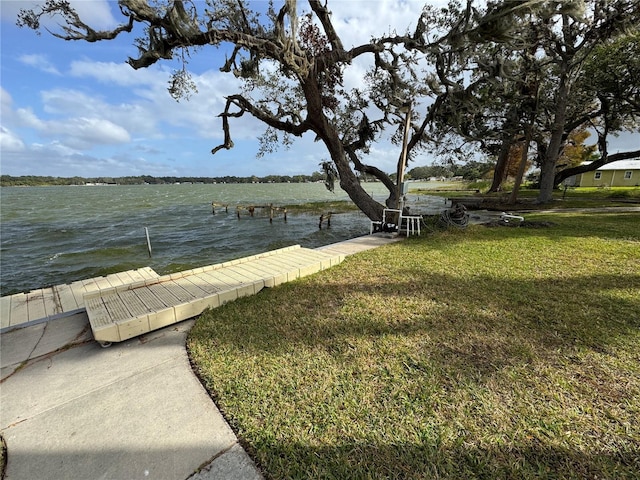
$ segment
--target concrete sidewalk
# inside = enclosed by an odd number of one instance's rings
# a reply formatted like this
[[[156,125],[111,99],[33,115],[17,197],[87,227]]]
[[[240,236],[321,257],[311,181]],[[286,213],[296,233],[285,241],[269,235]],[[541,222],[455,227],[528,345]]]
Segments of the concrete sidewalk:
[[[0,428],[7,444],[6,480],[59,479],[187,479],[205,464],[209,466],[194,479],[258,479],[262,477],[190,368],[185,347],[186,334],[194,321],[190,320],[104,349],[92,340],[86,313],[13,331],[1,336],[2,370]]]
[[[188,320],[102,349],[93,339],[86,312],[80,313],[3,333],[0,337],[1,382],[0,387],[0,430],[7,444],[6,480],[102,479],[243,480],[261,479],[262,476],[191,369],[185,347],[186,336],[195,320]],[[404,239],[386,234],[360,237],[320,248],[349,255]]]

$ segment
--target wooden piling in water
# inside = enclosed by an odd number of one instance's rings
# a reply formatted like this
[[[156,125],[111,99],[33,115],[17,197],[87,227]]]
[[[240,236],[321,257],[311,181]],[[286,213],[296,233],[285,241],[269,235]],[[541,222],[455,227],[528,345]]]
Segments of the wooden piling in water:
[[[327,212],[329,213],[323,214],[321,215],[319,221],[319,229],[322,229],[322,222],[326,220],[328,229],[331,225],[331,217],[333,213],[331,212]]]
[[[218,207],[223,207],[225,208],[225,212],[228,213],[228,204],[222,203],[218,203],[214,201],[211,205],[212,205],[212,214],[215,214],[215,208]]]
[[[272,203],[268,205],[252,205],[246,206],[240,205],[236,206],[236,214],[238,219],[242,218],[241,217],[241,211],[245,210],[253,217],[256,209],[269,209],[269,220],[271,224],[275,213],[282,211],[284,215],[284,221],[287,222],[287,208],[274,206]]]

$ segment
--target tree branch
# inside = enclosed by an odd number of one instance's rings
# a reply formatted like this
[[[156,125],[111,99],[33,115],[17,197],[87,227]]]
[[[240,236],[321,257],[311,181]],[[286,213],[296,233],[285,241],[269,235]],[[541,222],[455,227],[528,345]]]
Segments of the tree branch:
[[[333,50],[337,52],[343,52],[344,48],[342,43],[333,26],[330,18],[331,12],[324,6],[322,6],[319,0],[309,0],[309,5],[318,18],[331,45]]]
[[[111,40],[117,37],[122,32],[131,32],[134,24],[134,17],[123,12],[124,15],[129,17],[127,23],[109,31],[96,31],[82,21],[76,11],[64,0],[47,0],[44,6],[40,6],[38,10],[20,9],[16,24],[20,27],[27,27],[37,31],[40,29],[40,24],[41,18],[45,16],[52,17],[59,15],[63,18],[66,24],[61,27],[65,34],[56,33],[46,29],[50,34],[58,38],[66,40],[84,40],[91,43],[103,40]]]
[[[243,116],[245,112],[269,126],[280,131],[299,137],[311,129],[310,123],[305,120],[298,124],[295,124],[289,121],[283,121],[270,113],[253,105],[250,101],[241,95],[230,95],[227,99],[224,111],[219,115],[222,119],[224,135],[224,142],[213,149],[210,153],[214,154],[223,149],[229,149],[233,148],[234,144],[231,138],[228,118],[232,117],[237,118]],[[230,112],[232,105],[240,109],[236,112]]]
[[[604,156],[599,159],[588,164],[574,167],[563,170],[557,173],[555,177],[555,185],[559,184],[564,180],[570,177],[580,174],[596,170],[604,165],[617,161],[622,160],[640,158],[640,150],[636,150],[634,151],[621,152],[611,155]]]

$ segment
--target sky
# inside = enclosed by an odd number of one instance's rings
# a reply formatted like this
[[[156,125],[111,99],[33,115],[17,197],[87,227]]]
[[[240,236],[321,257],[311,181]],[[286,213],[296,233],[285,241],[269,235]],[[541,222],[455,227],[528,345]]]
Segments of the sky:
[[[225,96],[240,92],[240,84],[232,75],[219,72],[226,51],[212,47],[203,47],[188,63],[199,92],[187,100],[175,101],[167,91],[170,75],[178,63],[158,63],[146,69],[135,70],[125,63],[128,57],[136,55],[135,34],[125,34],[114,40],[94,43],[62,41],[44,32],[40,35],[14,25],[20,8],[31,8],[40,2],[17,0],[0,0],[0,86],[1,104],[0,127],[0,173],[10,175],[47,175],[64,177],[175,176],[252,176],[309,174],[319,170],[319,162],[329,159],[326,149],[310,135],[297,139],[289,149],[281,148],[274,153],[257,158],[259,146],[257,139],[264,131],[264,126],[247,115],[230,121],[234,148],[211,155],[211,149],[222,143],[222,124],[217,115],[224,110]],[[334,25],[346,48],[368,42],[372,36],[415,29],[415,23],[426,0],[328,0]],[[116,2],[104,0],[70,0],[81,17],[96,29],[110,29],[122,22]],[[385,141],[374,144],[366,162],[390,173],[395,172],[400,148]],[[364,65],[354,64],[345,71],[345,88],[363,85]],[[640,143],[635,136],[624,136],[612,143],[609,153],[640,147]],[[408,167],[430,165],[435,159],[425,152]],[[299,0],[297,13],[302,14],[307,2]],[[443,5],[447,0],[430,0],[430,4]],[[275,0],[276,9],[282,5],[283,0]],[[265,8],[266,1],[255,1]]]
[[[218,71],[224,60],[224,51],[213,47],[204,47],[188,62],[199,92],[186,101],[176,102],[167,91],[170,74],[178,64],[158,63],[147,69],[135,70],[125,63],[127,57],[136,55],[133,33],[114,40],[94,43],[68,42],[15,25],[18,10],[39,4],[31,1],[1,0],[1,62],[0,173],[8,175],[37,175],[99,177],[150,175],[155,176],[252,176],[309,174],[319,170],[319,163],[329,158],[325,148],[309,135],[295,141],[289,149],[281,148],[274,153],[257,159],[258,139],[265,127],[247,115],[238,120],[231,120],[231,133],[236,147],[212,155],[210,150],[223,142],[221,122],[217,115],[224,110],[225,96],[239,92],[239,83],[233,76]],[[328,0],[335,26],[346,48],[368,42],[371,36],[414,27],[425,0]],[[83,20],[97,29],[110,29],[121,22],[117,2],[101,0],[71,0]],[[383,142],[374,146],[367,162],[394,173],[400,147]],[[362,84],[364,69],[356,65],[346,73],[345,86],[354,87]],[[299,15],[307,2],[299,1]],[[432,159],[425,159],[420,165],[430,164]],[[278,9],[283,2],[276,0],[275,4]]]

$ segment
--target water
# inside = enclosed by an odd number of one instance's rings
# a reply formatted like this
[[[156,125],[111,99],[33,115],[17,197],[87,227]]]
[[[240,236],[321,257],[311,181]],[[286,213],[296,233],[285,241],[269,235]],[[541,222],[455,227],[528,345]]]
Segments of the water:
[[[237,220],[235,205],[270,204],[286,206],[313,201],[348,200],[343,191],[328,192],[322,184],[249,184],[185,185],[18,187],[5,187],[0,189],[1,210],[0,295],[6,295],[147,266],[162,274],[213,264],[299,243],[303,247],[313,248],[366,234],[369,230],[369,220],[360,212],[333,215],[331,227],[318,229],[318,214],[289,212],[286,224],[280,213],[270,225],[267,213],[257,209],[254,218],[245,213]],[[423,196],[419,198],[409,195],[409,202],[414,212],[427,213],[444,205],[443,198]],[[381,183],[366,184],[366,190],[381,202],[387,196]],[[211,210],[211,201],[230,204],[228,214],[219,206],[213,216]],[[153,254],[149,259],[144,228],[148,228]],[[429,184],[419,184],[419,188],[428,188]]]

